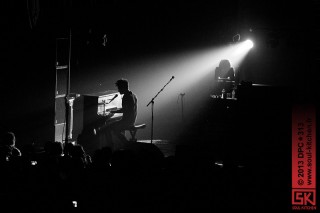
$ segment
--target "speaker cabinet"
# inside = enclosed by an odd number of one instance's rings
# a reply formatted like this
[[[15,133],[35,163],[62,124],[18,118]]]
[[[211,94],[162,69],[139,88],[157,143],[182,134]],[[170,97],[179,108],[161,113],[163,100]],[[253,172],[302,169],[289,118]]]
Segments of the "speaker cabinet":
[[[61,67],[58,67],[56,70],[56,96],[59,96],[67,94],[68,88],[68,73],[69,71],[67,67],[65,66]]]

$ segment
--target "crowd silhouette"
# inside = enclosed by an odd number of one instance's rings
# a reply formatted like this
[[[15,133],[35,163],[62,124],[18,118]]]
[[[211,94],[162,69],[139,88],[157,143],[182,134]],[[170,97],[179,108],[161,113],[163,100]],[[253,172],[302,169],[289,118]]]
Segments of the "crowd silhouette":
[[[0,164],[1,174],[1,208],[6,209],[10,212],[142,212],[184,212],[188,211],[207,212],[224,212],[231,210],[236,210],[242,212],[251,212],[264,203],[256,197],[259,191],[255,191],[253,186],[259,182],[257,175],[245,176],[253,173],[250,167],[241,168],[231,164],[222,166],[214,163],[214,159],[206,155],[202,155],[194,148],[182,145],[177,145],[175,155],[165,156],[158,149],[152,149],[151,144],[144,146],[139,145],[139,142],[134,142],[126,148],[114,151],[109,147],[104,147],[96,150],[92,156],[88,155],[81,145],[70,143],[64,145],[60,142],[49,141],[42,147],[38,147],[33,144],[25,145],[19,150],[12,142],[15,134],[6,132],[1,139],[1,160]],[[259,202],[247,205],[248,198]],[[7,144],[9,138],[11,143]]]

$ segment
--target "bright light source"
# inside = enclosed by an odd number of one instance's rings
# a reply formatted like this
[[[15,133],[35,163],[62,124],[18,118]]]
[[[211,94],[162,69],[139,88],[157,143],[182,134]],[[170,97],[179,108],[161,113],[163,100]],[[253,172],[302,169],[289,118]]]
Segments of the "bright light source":
[[[252,41],[251,40],[248,40],[241,42],[235,45],[233,51],[229,58],[232,60],[230,57],[234,57],[237,60],[241,61],[243,58],[250,50],[253,46],[254,45]],[[235,63],[234,61],[233,64]]]
[[[243,43],[245,44],[245,48],[250,49],[254,46],[253,42],[251,40],[247,40]]]

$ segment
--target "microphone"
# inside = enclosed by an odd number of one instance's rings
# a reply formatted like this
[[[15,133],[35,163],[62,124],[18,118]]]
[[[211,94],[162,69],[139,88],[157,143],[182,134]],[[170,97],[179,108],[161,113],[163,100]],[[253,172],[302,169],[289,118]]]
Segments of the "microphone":
[[[172,78],[170,80],[174,79],[174,76],[172,76]]]
[[[110,103],[116,98],[118,97],[118,94],[117,94],[108,102]]]

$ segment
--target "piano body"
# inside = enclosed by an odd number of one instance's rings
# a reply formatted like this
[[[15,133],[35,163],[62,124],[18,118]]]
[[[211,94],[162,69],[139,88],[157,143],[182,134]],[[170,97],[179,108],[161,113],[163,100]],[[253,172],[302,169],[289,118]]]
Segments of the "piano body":
[[[73,111],[74,117],[73,115],[74,120],[73,125],[73,135],[76,140],[80,134],[87,134],[84,132],[92,132],[94,128],[96,128],[102,125],[106,122],[121,119],[123,113],[116,113],[111,116],[110,111],[113,110],[118,109],[122,107],[122,100],[121,96],[118,91],[112,90],[102,92],[89,94],[84,94],[79,96],[75,101]]]

